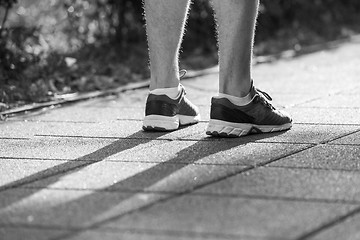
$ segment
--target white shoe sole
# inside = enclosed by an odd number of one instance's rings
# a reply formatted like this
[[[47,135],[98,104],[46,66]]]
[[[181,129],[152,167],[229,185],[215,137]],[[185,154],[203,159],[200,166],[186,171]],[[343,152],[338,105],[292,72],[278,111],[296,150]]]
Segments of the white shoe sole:
[[[200,120],[200,115],[194,116],[177,115],[172,117],[170,117],[159,115],[149,115],[144,118],[143,123],[143,128],[144,130],[157,131],[170,131],[175,130],[179,128],[179,126],[194,124],[199,122]]]
[[[265,133],[281,131],[287,130],[292,127],[292,123],[288,123],[281,125],[259,125],[243,123],[235,123],[218,120],[212,119],[209,122],[206,132],[206,134],[218,137],[238,137],[247,135],[251,133]]]

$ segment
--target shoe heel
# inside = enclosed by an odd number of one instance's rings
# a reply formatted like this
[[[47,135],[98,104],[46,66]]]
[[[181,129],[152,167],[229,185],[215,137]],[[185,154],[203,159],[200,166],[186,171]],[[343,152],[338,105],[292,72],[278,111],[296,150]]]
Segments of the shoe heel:
[[[209,135],[217,137],[238,137],[248,135],[252,128],[252,125],[248,124],[240,124],[223,121],[214,119],[210,119],[206,132],[207,135]]]
[[[165,116],[157,115],[149,115],[144,118],[143,123],[143,129],[146,131],[171,131],[175,130],[179,128],[179,120],[178,116],[169,117]]]
[[[179,124],[182,126],[194,124],[198,123],[200,120],[201,119],[199,114],[195,116],[188,116],[182,115],[178,115],[179,119]]]

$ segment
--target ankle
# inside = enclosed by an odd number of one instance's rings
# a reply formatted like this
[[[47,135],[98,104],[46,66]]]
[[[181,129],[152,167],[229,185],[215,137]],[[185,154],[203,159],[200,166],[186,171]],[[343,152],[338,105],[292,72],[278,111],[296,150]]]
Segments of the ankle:
[[[149,90],[152,91],[156,89],[162,89],[171,88],[175,88],[179,86],[180,82],[179,80],[175,78],[176,79],[166,80],[160,80],[156,79],[156,80],[151,79],[150,82]]]
[[[249,85],[239,86],[233,87],[229,87],[219,91],[220,93],[228,95],[235,97],[240,98],[246,97],[251,91],[251,84]]]

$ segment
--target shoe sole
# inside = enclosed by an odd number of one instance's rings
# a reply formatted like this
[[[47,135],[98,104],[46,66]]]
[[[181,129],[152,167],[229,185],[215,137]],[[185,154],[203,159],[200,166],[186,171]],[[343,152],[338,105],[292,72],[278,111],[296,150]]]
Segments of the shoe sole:
[[[177,115],[173,117],[169,117],[160,115],[149,115],[144,118],[143,123],[143,129],[146,131],[171,131],[176,130],[181,126],[189,125],[198,123],[200,120],[200,115],[194,116]]]
[[[218,137],[239,137],[247,135],[253,133],[266,133],[282,131],[288,130],[292,127],[292,123],[288,123],[281,125],[259,125],[243,123],[236,123],[228,122],[214,119],[210,119],[206,132],[207,135]]]

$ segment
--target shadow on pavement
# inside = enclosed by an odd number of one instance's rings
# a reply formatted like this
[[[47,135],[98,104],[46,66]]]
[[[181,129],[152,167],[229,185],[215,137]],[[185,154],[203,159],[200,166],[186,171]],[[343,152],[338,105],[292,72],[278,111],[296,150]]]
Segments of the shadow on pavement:
[[[38,226],[49,226],[70,229],[75,230],[75,234],[82,230],[99,226],[162,200],[190,192],[194,189],[204,186],[241,172],[250,167],[241,163],[241,159],[235,159],[230,156],[223,157],[224,162],[214,164],[203,162],[204,158],[262,139],[282,134],[276,133],[255,135],[234,139],[228,139],[206,138],[196,142],[178,152],[175,157],[160,163],[152,165],[147,169],[114,183],[106,188],[78,191],[80,195],[67,202],[61,201],[57,204],[45,203],[41,207],[33,208],[27,205],[17,208],[16,204],[25,199],[36,194],[65,176],[78,171],[91,164],[101,161],[110,156],[153,140],[166,133],[145,133],[140,131],[127,138],[134,138],[146,135],[152,137],[133,142],[126,139],[122,139],[84,156],[56,167],[56,176],[53,169],[46,170],[9,184],[3,188],[14,188],[40,179],[45,187],[41,188],[27,189],[20,194],[1,201],[0,214],[1,223],[9,215],[6,211],[20,219],[22,224]],[[30,215],[33,216],[34,221],[26,223],[23,219]],[[252,153],[244,153],[248,157]],[[157,156],[148,156],[155,159]],[[10,218],[7,222],[13,222]],[[43,236],[45,239],[50,236]],[[57,195],[56,190],[53,194]],[[92,159],[89,161],[80,161]],[[8,205],[10,208],[5,209]]]
[[[152,138],[143,138],[145,132],[139,131],[123,139],[118,140],[106,146],[86,155],[81,157],[39,172],[13,182],[7,184],[0,187],[0,191],[11,189],[25,185],[39,180],[46,181],[47,185],[49,185],[57,181],[61,177],[68,173],[73,173],[79,171],[85,167],[90,165],[101,161],[113,155],[132,148],[136,147],[141,144],[144,144],[160,137],[167,133],[157,133],[152,136]],[[34,189],[34,193],[38,190]],[[130,138],[133,141],[129,141]],[[26,198],[26,195],[22,197]],[[1,206],[2,208],[5,206]]]

